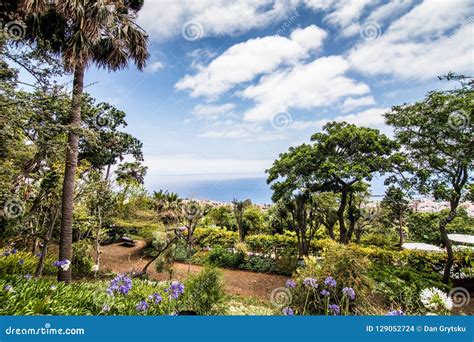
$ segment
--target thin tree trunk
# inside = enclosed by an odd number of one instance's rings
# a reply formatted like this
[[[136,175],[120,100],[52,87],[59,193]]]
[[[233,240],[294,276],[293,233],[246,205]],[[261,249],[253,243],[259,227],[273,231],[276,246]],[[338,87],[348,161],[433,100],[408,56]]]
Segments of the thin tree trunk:
[[[81,99],[83,92],[84,72],[85,68],[83,64],[79,64],[75,67],[74,75],[71,114],[69,122],[71,126],[68,136],[68,143],[66,157],[65,169],[62,193],[61,226],[59,256],[59,260],[72,260],[72,245],[73,207],[75,175],[77,165],[78,153],[78,146],[79,136],[75,130],[79,128],[81,123]],[[71,283],[71,267],[66,272],[59,267],[58,274],[58,280],[67,283]]]
[[[451,203],[451,208],[450,212],[447,217],[440,221],[439,226],[440,232],[447,251],[447,259],[443,275],[442,281],[447,284],[449,282],[451,273],[451,269],[454,262],[454,255],[452,245],[447,233],[446,226],[456,217],[457,213],[457,203]]]
[[[399,218],[399,244],[400,248],[402,247],[404,242],[403,231],[403,220],[401,216]]]
[[[345,224],[344,216],[345,210],[347,203],[347,190],[343,190],[341,194],[341,201],[337,212],[339,225],[340,235],[340,243],[346,243],[346,236],[347,232]]]
[[[105,179],[108,180],[109,180],[111,167],[111,164],[108,164],[107,167]]]
[[[100,208],[99,206],[98,210],[98,214],[99,222],[96,233],[95,238],[95,265],[100,265],[100,250],[99,252],[100,243],[99,245],[100,239],[100,231],[102,224],[102,218]],[[94,277],[96,277],[98,272],[98,270],[94,271]]]
[[[35,277],[37,278],[41,276],[43,272],[44,268],[44,264],[46,259],[48,248],[49,243],[51,239],[54,228],[56,224],[56,222],[58,210],[55,210],[55,213],[54,218],[50,223],[50,227],[49,227],[45,238],[43,244],[41,251],[40,259],[37,266],[35,273]]]

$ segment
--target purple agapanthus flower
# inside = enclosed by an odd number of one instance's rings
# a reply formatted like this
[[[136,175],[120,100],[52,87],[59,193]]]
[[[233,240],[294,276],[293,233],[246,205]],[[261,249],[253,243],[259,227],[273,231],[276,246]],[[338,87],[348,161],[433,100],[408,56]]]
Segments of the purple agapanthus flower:
[[[311,287],[316,289],[318,286],[316,279],[312,278],[306,278],[303,280],[303,284],[308,287]]]
[[[330,294],[331,293],[327,290],[325,289],[321,291],[320,294],[324,297],[328,297]]]
[[[169,297],[174,299],[178,299],[180,295],[184,293],[184,284],[178,281],[173,281],[170,286],[167,289],[163,290],[168,293],[169,293]]]
[[[6,250],[3,252],[3,256],[8,257],[10,255],[10,251],[8,250]]]
[[[23,277],[25,277],[25,279],[29,280],[33,277],[32,276],[31,274],[27,274]]]
[[[352,300],[356,299],[355,298],[355,292],[352,288],[348,287],[344,287],[342,290],[343,294],[350,298]]]
[[[72,263],[68,260],[67,259],[63,260],[59,260],[54,262],[53,265],[56,267],[60,268],[64,271],[67,271],[69,268],[71,264]]]
[[[24,264],[24,260],[22,259],[21,258],[18,262],[19,265],[23,265]]]
[[[334,315],[338,315],[340,312],[340,307],[338,305],[334,304],[330,304],[328,307],[328,308]]]
[[[17,253],[17,249],[15,248],[14,247],[11,251],[11,254],[16,254]]]
[[[148,296],[148,299],[153,300],[154,305],[155,304],[159,304],[163,299],[162,296],[158,293],[153,293],[152,295]]]
[[[118,292],[123,295],[127,295],[130,290],[131,290],[132,286],[132,282],[131,278],[130,278],[125,275],[117,275],[110,283],[110,285],[107,291],[108,294],[113,294],[114,292]]]
[[[148,308],[148,303],[144,300],[141,301],[137,304],[136,309],[137,311],[142,312],[146,311]]]
[[[39,258],[43,257],[42,256],[42,254],[43,253],[40,252],[36,253],[36,256]]]
[[[290,279],[289,278],[286,282],[285,287],[288,288],[295,288],[296,286],[296,282],[294,280]]]
[[[293,309],[289,307],[286,307],[282,309],[282,311],[283,315],[292,316],[294,315],[294,313]]]
[[[386,315],[387,316],[403,316],[405,315],[403,311],[401,310],[393,310],[389,311]]]
[[[109,312],[110,311],[110,307],[109,306],[105,304],[102,308],[102,310],[100,311],[105,312]]]
[[[336,284],[336,280],[333,277],[329,276],[324,280],[324,284],[327,286],[331,287],[335,287],[337,283]]]
[[[4,288],[5,291],[9,292],[13,291],[13,289],[11,285],[5,285]]]

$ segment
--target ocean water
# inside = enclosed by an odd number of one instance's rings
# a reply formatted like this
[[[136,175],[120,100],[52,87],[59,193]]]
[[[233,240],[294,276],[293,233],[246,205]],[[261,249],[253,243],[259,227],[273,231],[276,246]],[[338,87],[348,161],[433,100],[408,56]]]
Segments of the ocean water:
[[[146,184],[149,191],[156,191],[162,189],[177,193],[183,198],[187,198],[204,199],[225,202],[230,202],[235,198],[239,200],[251,199],[253,203],[262,204],[272,204],[271,198],[272,192],[264,177],[260,177],[232,179],[221,179],[217,176],[213,179],[212,175],[207,175],[202,177],[192,176],[194,177],[184,176],[164,176],[154,177],[152,184]],[[372,196],[371,200],[378,201],[383,197],[385,189],[382,179],[376,178],[371,181]]]
[[[201,180],[197,179],[190,180],[182,179],[178,179],[175,177],[163,177],[163,178],[146,187],[152,191],[162,189],[177,193],[184,198],[188,198],[205,199],[224,202],[230,202],[235,198],[239,200],[251,199],[253,203],[263,204],[267,203],[271,203],[271,198],[272,192],[270,188],[266,183],[266,178],[254,178],[232,179],[223,180],[219,179],[214,180],[206,178]]]

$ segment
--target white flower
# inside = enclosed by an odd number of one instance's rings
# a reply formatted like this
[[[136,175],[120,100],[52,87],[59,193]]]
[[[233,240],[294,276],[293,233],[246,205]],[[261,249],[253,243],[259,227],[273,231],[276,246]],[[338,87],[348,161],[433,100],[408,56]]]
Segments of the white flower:
[[[58,288],[54,285],[51,285],[50,288],[50,289],[54,291]]]
[[[429,309],[437,311],[445,309],[450,310],[452,309],[453,305],[452,299],[445,293],[437,288],[433,287],[434,288],[428,288],[423,290],[420,294],[420,299],[424,306]]]
[[[71,262],[69,260],[65,260],[64,262],[65,263],[61,265],[61,267],[63,271],[67,271],[69,269]]]
[[[95,272],[99,271],[99,264],[94,265],[92,267],[92,271]]]

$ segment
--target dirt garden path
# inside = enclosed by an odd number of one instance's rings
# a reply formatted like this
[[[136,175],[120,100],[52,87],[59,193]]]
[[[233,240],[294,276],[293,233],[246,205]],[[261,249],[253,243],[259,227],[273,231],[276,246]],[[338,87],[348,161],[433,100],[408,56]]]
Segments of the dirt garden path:
[[[287,277],[282,276],[236,270],[222,269],[224,277],[225,287],[227,294],[236,295],[268,300],[273,289],[284,286]],[[148,259],[141,256],[141,251],[145,245],[145,241],[137,241],[136,247],[125,247],[118,244],[113,244],[101,247],[101,264],[103,268],[119,273],[127,272],[136,269],[138,270],[144,267]],[[188,267],[191,274],[199,273],[203,266],[175,263],[173,267],[175,271],[174,279],[185,279],[188,275]],[[158,280],[164,280],[168,278],[168,273],[157,273],[152,264],[148,270],[148,274],[151,279]]]

